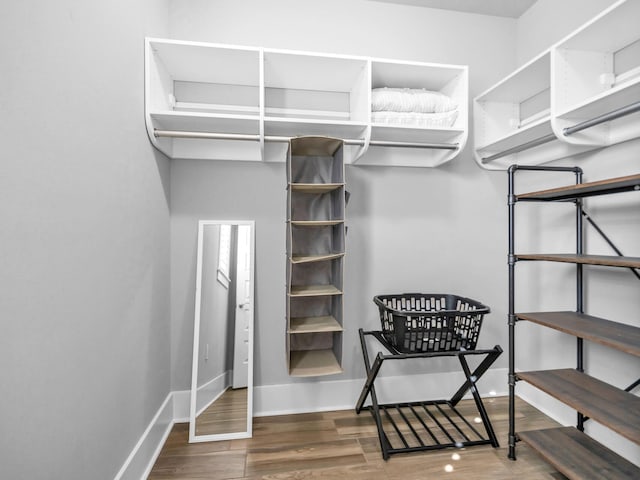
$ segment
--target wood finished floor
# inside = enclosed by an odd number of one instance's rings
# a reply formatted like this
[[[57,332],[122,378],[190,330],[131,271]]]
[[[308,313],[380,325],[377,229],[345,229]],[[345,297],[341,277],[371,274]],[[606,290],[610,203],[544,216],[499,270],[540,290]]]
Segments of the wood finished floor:
[[[475,480],[560,480],[564,478],[525,445],[519,442],[517,449],[518,461],[507,459],[508,405],[507,397],[487,398],[485,404],[501,447],[496,449],[488,445],[405,454],[394,454],[385,462],[382,458],[375,424],[369,411],[357,415],[354,410],[254,418],[253,439],[188,444],[188,424],[175,424],[148,478],[155,480],[163,479],[190,480],[202,479],[219,480],[239,479],[248,480],[321,480],[343,479],[364,480],[416,480],[420,479]],[[519,398],[516,405],[517,428],[522,431],[559,425]],[[476,414],[472,401],[466,400],[459,405],[461,411],[468,410],[471,420]],[[447,465],[453,466],[453,472],[444,472]],[[459,453],[459,461],[452,458],[454,453]]]
[[[247,432],[247,412],[248,392],[247,388],[233,389],[229,388],[214,402],[203,411],[196,419],[196,435],[206,435],[221,434],[233,432]]]

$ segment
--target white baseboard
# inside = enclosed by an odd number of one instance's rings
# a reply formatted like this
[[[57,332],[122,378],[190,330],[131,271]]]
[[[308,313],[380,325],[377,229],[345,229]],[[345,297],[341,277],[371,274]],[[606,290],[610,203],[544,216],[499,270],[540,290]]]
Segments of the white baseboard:
[[[196,396],[197,400],[196,405],[196,417],[199,415],[224,393],[227,388],[231,386],[232,371],[226,371],[213,378],[206,383],[198,387]]]
[[[169,393],[165,400],[115,477],[114,480],[133,480],[146,479],[150,472],[174,424],[173,405],[173,394]]]
[[[181,391],[176,391],[172,392],[173,398],[173,415],[174,423],[185,423],[189,422],[190,410],[190,400],[191,394],[190,390],[185,390]]]
[[[267,416],[337,410],[354,409],[366,379],[321,381],[254,387],[254,416]],[[375,385],[379,403],[387,403],[450,398],[465,381],[462,372],[446,372],[410,376],[410,381],[406,376],[390,376],[377,378]],[[490,369],[484,375],[478,385],[481,396],[502,396],[507,394],[507,369]],[[470,393],[464,398],[471,398]]]
[[[254,416],[264,416],[350,409],[354,409],[366,379],[353,379],[351,380],[328,380],[310,381],[281,385],[268,385],[254,388]],[[174,424],[189,421],[190,390],[171,392],[167,397],[120,470],[114,480],[146,479],[150,472]],[[379,377],[376,381],[376,392],[380,403],[387,403],[450,398],[464,381],[464,377],[461,371],[429,374]],[[490,369],[484,375],[477,386],[482,397],[507,395],[507,369]],[[470,398],[469,394],[464,398]]]

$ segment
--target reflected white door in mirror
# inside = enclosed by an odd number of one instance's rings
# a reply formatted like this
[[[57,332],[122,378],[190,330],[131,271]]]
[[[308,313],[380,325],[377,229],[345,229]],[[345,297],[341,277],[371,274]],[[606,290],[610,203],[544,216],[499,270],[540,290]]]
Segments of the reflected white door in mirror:
[[[201,220],[199,224],[198,235],[192,376],[189,438],[189,442],[199,442],[252,437],[253,373],[254,269],[255,234],[253,221]]]

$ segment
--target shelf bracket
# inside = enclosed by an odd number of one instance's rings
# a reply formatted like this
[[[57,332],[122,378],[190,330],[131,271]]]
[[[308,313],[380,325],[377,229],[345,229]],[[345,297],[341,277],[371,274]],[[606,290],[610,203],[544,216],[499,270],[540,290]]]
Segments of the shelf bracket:
[[[624,256],[623,254],[603,231],[587,213],[583,208],[582,210],[582,215],[594,228],[614,251],[618,256]],[[637,269],[630,267],[629,269],[640,281],[640,273],[638,273]]]

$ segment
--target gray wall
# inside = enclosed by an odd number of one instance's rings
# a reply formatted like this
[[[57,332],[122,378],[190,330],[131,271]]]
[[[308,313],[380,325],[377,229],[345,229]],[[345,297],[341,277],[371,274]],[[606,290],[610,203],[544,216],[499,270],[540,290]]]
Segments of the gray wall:
[[[172,307],[172,389],[181,391],[189,387],[197,223],[198,219],[256,219],[256,326],[255,385],[268,385],[364,377],[357,331],[358,327],[374,328],[379,322],[372,298],[375,294],[411,291],[459,293],[488,303],[495,312],[488,317],[480,340],[483,345],[505,344],[506,292],[505,178],[477,168],[468,146],[456,160],[439,169],[364,167],[347,167],[347,188],[352,194],[347,211],[348,234],[345,267],[344,375],[307,380],[293,379],[287,375],[285,353],[285,236],[286,176],[283,164],[260,164],[237,162],[177,161],[171,163]],[[210,2],[170,2],[170,31],[173,38],[180,39],[459,64],[470,65],[471,98],[515,67],[515,20],[364,1],[343,1],[307,2],[278,0],[267,2],[242,0]],[[431,370],[446,370],[456,366],[434,362]]]
[[[0,479],[113,479],[170,391],[169,254],[168,160],[155,153],[146,136],[143,113],[143,36],[167,34],[167,2],[151,0],[103,1],[30,1],[4,2],[0,19],[0,133],[3,151],[0,169],[0,389]]]
[[[535,4],[518,19],[517,38],[517,52],[518,64],[524,64],[536,55],[563,38],[605,9],[617,1],[615,0],[537,0]]]

